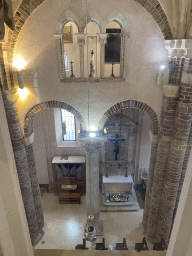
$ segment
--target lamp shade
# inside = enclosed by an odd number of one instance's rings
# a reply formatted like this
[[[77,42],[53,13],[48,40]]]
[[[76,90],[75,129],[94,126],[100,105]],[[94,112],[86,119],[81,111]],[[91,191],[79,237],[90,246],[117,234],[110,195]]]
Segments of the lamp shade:
[[[20,89],[24,89],[24,81],[22,71],[18,70],[17,73],[18,80],[19,86]]]

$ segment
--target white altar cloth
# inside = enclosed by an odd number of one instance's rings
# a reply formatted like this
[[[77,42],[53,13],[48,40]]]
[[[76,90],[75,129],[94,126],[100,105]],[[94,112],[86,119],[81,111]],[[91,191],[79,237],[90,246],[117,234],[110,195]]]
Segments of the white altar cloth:
[[[122,176],[111,176],[107,177],[103,176],[103,193],[132,193],[132,190],[133,180],[131,175],[128,175],[128,177]]]

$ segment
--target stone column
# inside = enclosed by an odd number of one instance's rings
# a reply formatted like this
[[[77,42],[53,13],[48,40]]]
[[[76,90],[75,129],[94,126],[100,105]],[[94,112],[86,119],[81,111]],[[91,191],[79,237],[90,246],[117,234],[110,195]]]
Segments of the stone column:
[[[38,225],[37,218],[32,190],[31,181],[29,173],[28,165],[25,147],[23,135],[20,127],[19,120],[19,116],[16,108],[15,99],[16,92],[4,91],[3,93],[4,103],[10,135],[14,154],[20,186],[24,205],[30,233],[32,244],[34,244],[39,234],[39,230]]]
[[[159,211],[161,204],[162,200],[162,196],[164,184],[164,180],[166,171],[167,164],[169,151],[170,150],[171,138],[174,122],[177,103],[178,100],[179,86],[175,85],[164,85],[163,88],[164,95],[164,99],[162,113],[160,131],[158,145],[157,149],[157,153],[155,165],[154,172],[151,194],[151,198],[149,206],[147,226],[146,232],[147,238],[154,242],[156,238],[156,232],[158,220]],[[150,186],[148,182],[147,181],[147,185]],[[145,208],[146,209],[147,205]]]
[[[3,56],[2,43],[0,40],[0,57],[1,73],[1,79],[4,90],[8,90],[8,83],[5,69],[5,65]]]
[[[22,256],[20,255],[34,256],[33,250],[29,233],[29,230],[21,193],[20,186],[15,163],[14,155],[7,122],[3,99],[0,90],[0,156],[0,224],[1,230],[0,234],[1,248],[1,253],[5,256]]]
[[[168,242],[170,234],[171,229],[178,191],[178,188],[181,176],[182,169],[190,131],[191,127],[192,115],[192,109],[191,105],[192,101],[192,84],[183,84],[182,85],[178,103],[173,133],[168,161],[166,174],[165,176],[164,187],[162,197],[162,202],[161,207],[159,213],[159,218],[157,232],[157,238],[161,239],[162,236]]]
[[[125,66],[125,56],[128,56],[128,52],[127,54],[126,49],[128,49],[127,42],[130,37],[131,37],[131,33],[129,32],[123,32],[125,33],[121,34],[121,56],[120,71],[120,77],[123,78],[125,77],[125,70],[124,72]]]
[[[36,167],[34,153],[33,149],[34,133],[28,138],[25,138],[26,149],[26,153],[28,162],[29,176],[30,174],[31,184],[32,188],[33,196],[37,218],[39,230],[43,230],[42,229],[44,226],[44,219],[42,207],[40,190],[39,186],[39,182],[38,180]]]
[[[84,52],[85,38],[85,34],[78,34],[77,37],[77,41],[79,45],[80,53],[80,77],[83,78],[84,78]]]
[[[133,168],[134,166],[133,164],[134,158],[133,160],[134,147],[135,133],[133,130],[129,131],[128,140],[128,149],[127,156],[128,170],[127,170],[129,174],[130,167],[131,168],[133,172]]]
[[[100,77],[103,78],[105,77],[105,46],[107,38],[107,34],[99,34],[100,40]]]
[[[146,233],[147,228],[148,218],[148,214],[150,206],[151,194],[152,186],[153,182],[154,170],[156,158],[158,141],[158,136],[156,135],[152,135],[152,133],[150,137],[151,139],[151,151],[150,158],[149,169],[147,177],[147,182],[145,198],[145,203],[144,207],[143,220],[142,224],[145,231]]]
[[[103,138],[99,138],[95,137],[94,138],[86,137],[79,136],[79,140],[80,144],[86,151],[86,197],[87,215],[91,215],[90,214],[94,215],[95,219],[95,224],[98,234],[102,231],[102,223],[100,219],[99,218],[100,200],[99,185],[99,151],[101,148],[103,142]]]
[[[192,127],[191,127],[189,136],[187,144],[187,148],[186,149],[184,158],[183,165],[182,169],[181,174],[179,185],[179,189],[178,190],[176,204],[175,208],[177,209],[181,193],[182,188],[184,181],[185,176],[187,168],[190,155],[191,151],[192,143]]]
[[[54,35],[54,36],[57,40],[57,45],[59,57],[59,63],[60,73],[59,71],[60,75],[60,79],[65,79],[66,77],[65,66],[64,53],[64,49],[63,34],[58,34],[60,35]]]

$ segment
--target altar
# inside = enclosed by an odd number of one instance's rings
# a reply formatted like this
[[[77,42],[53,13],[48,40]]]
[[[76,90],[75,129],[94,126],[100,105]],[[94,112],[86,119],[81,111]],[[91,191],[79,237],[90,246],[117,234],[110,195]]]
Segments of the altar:
[[[122,176],[117,175],[115,176],[108,176],[110,177],[103,176],[102,179],[102,202],[101,211],[136,211],[140,209],[135,192],[133,179],[131,175],[126,176],[128,177]]]
[[[128,175],[128,177],[122,176],[111,176],[107,177],[103,176],[103,193],[132,193],[133,180],[131,175]]]

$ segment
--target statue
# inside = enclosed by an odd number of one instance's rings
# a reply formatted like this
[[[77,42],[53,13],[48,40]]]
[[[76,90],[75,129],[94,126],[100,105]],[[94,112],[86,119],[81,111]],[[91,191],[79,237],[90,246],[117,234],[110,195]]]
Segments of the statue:
[[[0,40],[3,40],[5,35],[5,30],[4,21],[8,27],[12,30],[16,29],[15,28],[15,25],[14,20],[12,6],[12,1],[10,0],[0,0]]]
[[[95,77],[95,67],[94,56],[94,52],[92,49],[91,53],[90,68],[90,73],[89,77]]]

